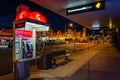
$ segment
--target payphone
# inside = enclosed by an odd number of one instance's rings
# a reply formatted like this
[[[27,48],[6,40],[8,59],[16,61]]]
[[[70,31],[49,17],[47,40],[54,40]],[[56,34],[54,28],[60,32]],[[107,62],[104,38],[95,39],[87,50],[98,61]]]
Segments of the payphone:
[[[19,60],[20,61],[20,60],[27,59],[27,58],[32,58],[33,57],[33,50],[36,50],[33,48],[33,42],[31,38],[32,38],[32,34],[31,35],[29,35],[29,37],[28,36],[26,36],[26,34],[24,34],[26,32],[26,30],[23,30],[23,29],[18,29],[15,31],[15,36],[16,38],[15,38],[15,53],[16,53],[16,57],[15,58],[16,58],[16,60]],[[29,30],[29,32],[33,32]],[[30,33],[27,33],[27,34],[30,34]],[[27,31],[28,31],[28,30]]]
[[[21,57],[26,58],[31,58],[33,54],[33,46],[31,41],[29,40],[23,40],[22,44],[23,48],[23,56]]]
[[[29,79],[29,75],[30,75],[30,70],[29,70],[30,67],[29,64],[31,60],[36,59],[39,57],[36,55],[36,33],[37,31],[41,31],[42,32],[42,31],[48,31],[49,30],[49,27],[50,25],[46,21],[45,17],[42,14],[40,14],[38,12],[32,12],[31,14],[30,12],[25,12],[31,15],[32,15],[26,18],[26,17],[25,18],[20,18],[20,14],[23,14],[23,15],[26,13],[22,12],[17,15],[16,19],[15,19],[15,22],[13,22],[13,29],[14,29],[14,39],[13,39],[14,41],[13,42],[14,44],[13,44],[13,61],[15,62],[15,77],[16,77],[16,80],[26,80]],[[36,16],[33,15],[33,13],[35,13],[37,15],[38,14],[41,15],[41,18],[40,18],[41,20],[37,20]],[[35,17],[33,20],[32,18]],[[34,16],[31,18],[31,16]],[[30,18],[29,17],[30,17]]]

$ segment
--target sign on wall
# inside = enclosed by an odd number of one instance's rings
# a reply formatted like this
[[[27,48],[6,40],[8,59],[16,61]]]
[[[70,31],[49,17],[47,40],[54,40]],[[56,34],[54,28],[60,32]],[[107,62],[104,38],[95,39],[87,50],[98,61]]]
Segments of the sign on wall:
[[[105,9],[105,1],[98,1],[100,2],[96,2],[83,5],[73,7],[69,8],[66,9],[66,14],[69,15],[78,14],[92,11],[101,10]]]

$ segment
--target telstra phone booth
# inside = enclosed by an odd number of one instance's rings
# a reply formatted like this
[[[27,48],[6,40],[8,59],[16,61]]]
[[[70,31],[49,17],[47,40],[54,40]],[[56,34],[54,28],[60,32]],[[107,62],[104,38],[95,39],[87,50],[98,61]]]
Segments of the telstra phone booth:
[[[15,76],[15,80],[29,80],[30,71],[29,68],[30,70],[29,62],[34,59],[36,59],[39,57],[37,56],[36,55],[36,31],[48,31],[49,29],[49,25],[46,21],[45,17],[41,14],[37,12],[31,12],[34,13],[33,15],[29,12],[26,12],[30,14],[28,15],[30,16],[25,17],[25,13],[26,13],[22,12],[20,13],[16,16],[15,22],[14,20],[13,25],[14,34],[13,45],[13,62],[15,62],[14,68]]]

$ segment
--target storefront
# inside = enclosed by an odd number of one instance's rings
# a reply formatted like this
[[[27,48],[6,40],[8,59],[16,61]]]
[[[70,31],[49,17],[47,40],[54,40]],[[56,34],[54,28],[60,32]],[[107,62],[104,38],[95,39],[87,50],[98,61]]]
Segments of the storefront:
[[[12,29],[4,29],[0,30],[0,49],[2,47],[6,47],[4,48],[8,47],[8,46],[10,42],[10,40],[11,42],[13,38],[12,35]]]

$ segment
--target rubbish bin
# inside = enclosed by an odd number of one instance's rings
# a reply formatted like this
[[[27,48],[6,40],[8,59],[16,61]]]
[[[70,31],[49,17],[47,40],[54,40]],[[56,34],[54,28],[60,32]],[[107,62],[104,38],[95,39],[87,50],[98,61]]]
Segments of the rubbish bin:
[[[41,57],[37,59],[37,65],[38,69],[47,69],[51,67],[52,67],[52,58],[51,53],[44,53]]]

